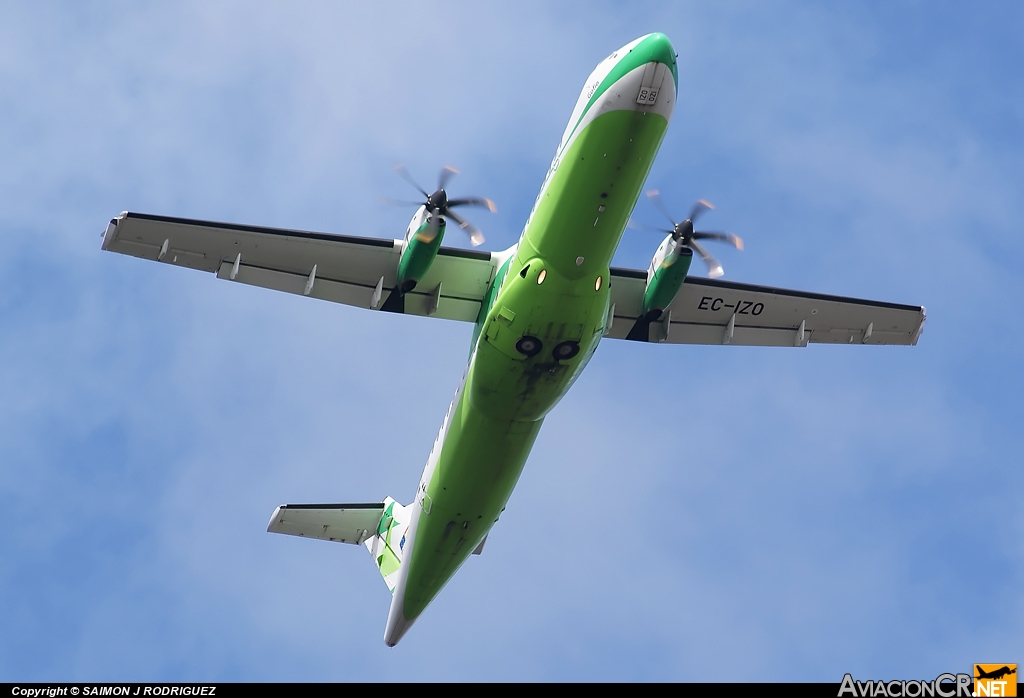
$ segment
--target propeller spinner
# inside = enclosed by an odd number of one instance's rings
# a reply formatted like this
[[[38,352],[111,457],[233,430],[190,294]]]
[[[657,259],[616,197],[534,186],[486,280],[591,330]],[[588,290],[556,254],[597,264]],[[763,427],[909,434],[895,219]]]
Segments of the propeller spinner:
[[[394,166],[399,175],[419,191],[426,199],[421,202],[395,202],[416,205],[423,205],[428,213],[432,214],[430,224],[420,238],[425,242],[431,242],[437,235],[442,217],[453,220],[469,235],[472,246],[478,246],[484,242],[484,237],[478,228],[454,212],[453,208],[464,206],[473,206],[484,207],[493,212],[497,212],[493,200],[480,197],[469,197],[449,199],[445,187],[452,176],[458,173],[456,169],[447,165],[439,172],[437,188],[432,194],[425,191],[411,175],[403,164],[399,163]]]
[[[676,242],[697,252],[709,268],[708,275],[712,278],[722,277],[724,271],[720,262],[701,245],[697,240],[715,240],[730,243],[738,249],[743,251],[744,245],[742,239],[738,236],[726,232],[694,231],[694,222],[703,212],[715,208],[711,203],[703,199],[698,200],[692,207],[688,217],[678,224],[669,213],[661,200],[659,190],[649,190],[646,195],[672,225],[673,229],[647,228],[648,229],[672,235]]]

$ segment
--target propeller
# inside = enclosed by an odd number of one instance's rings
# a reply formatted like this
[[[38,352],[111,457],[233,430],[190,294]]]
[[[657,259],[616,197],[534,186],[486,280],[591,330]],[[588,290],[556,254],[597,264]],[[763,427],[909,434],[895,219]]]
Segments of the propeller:
[[[673,229],[664,229],[642,226],[630,222],[630,227],[637,229],[644,229],[672,235],[676,242],[697,252],[709,268],[708,276],[712,278],[721,277],[724,273],[722,266],[718,260],[708,252],[698,241],[703,240],[715,240],[731,244],[741,251],[744,247],[742,239],[738,236],[724,232],[694,231],[693,225],[696,219],[706,211],[715,208],[711,203],[703,199],[698,200],[691,209],[688,217],[681,222],[676,223],[662,202],[658,190],[649,190],[646,195],[672,225]]]
[[[496,212],[495,204],[490,199],[479,197],[468,197],[449,199],[445,187],[453,175],[458,174],[458,170],[448,165],[442,168],[439,174],[437,188],[432,194],[423,189],[402,163],[396,163],[395,170],[401,177],[415,188],[425,197],[425,201],[399,201],[385,200],[386,202],[401,205],[424,205],[427,212],[432,214],[428,229],[419,237],[425,242],[432,242],[439,231],[441,218],[445,217],[453,221],[470,236],[470,241],[473,246],[478,246],[484,242],[484,237],[479,229],[452,210],[457,207],[470,206],[484,207],[492,212]]]

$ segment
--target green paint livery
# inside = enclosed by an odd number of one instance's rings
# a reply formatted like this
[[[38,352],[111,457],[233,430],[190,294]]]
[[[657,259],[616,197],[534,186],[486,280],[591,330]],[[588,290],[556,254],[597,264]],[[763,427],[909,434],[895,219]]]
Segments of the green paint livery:
[[[373,503],[281,505],[274,512],[267,531],[366,546],[393,596],[383,640],[394,646],[470,555],[481,552],[490,530],[510,499],[544,420],[584,369],[603,337],[649,342],[762,346],[805,346],[809,343],[916,344],[925,323],[924,308],[687,277],[695,248],[708,264],[712,278],[722,275],[721,265],[697,244],[697,239],[719,239],[741,246],[736,235],[692,231],[694,212],[663,239],[646,273],[608,267],[664,136],[675,105],[678,76],[674,50],[665,35],[651,34],[628,44],[600,62],[585,83],[517,244],[502,252],[483,253],[440,247],[449,216],[479,244],[483,237],[448,207],[493,204],[480,198],[448,200],[443,185],[455,170],[444,169],[436,192],[428,196],[410,222],[403,240],[382,240],[125,213],[110,221],[103,235],[103,249],[217,273],[217,277],[374,310],[475,322],[466,371],[429,455],[413,502],[404,506],[390,497]],[[699,200],[694,213],[711,206]]]
[[[409,236],[406,246],[399,261],[397,287],[404,293],[410,292],[425,275],[436,257],[441,245],[446,227],[443,217],[432,240],[428,235],[430,225],[429,221],[424,221],[414,233]]]
[[[642,318],[649,321],[658,319],[663,311],[673,301],[685,279],[692,262],[692,251],[688,248],[682,247],[666,257],[665,261],[654,269],[651,279],[646,289],[643,301]]]
[[[609,306],[609,265],[668,126],[677,78],[674,50],[664,35],[654,34],[620,50],[592,95],[581,94],[582,109],[564,138],[514,255],[502,265],[480,309],[468,371],[424,474],[419,496],[420,508],[412,517],[413,545],[399,573],[399,581],[385,633],[385,642],[393,646],[484,538],[504,508],[518,480],[545,416],[567,391],[595,351],[605,329]],[[659,109],[639,101],[646,94],[643,82],[657,76],[659,64],[671,71],[671,90],[661,70]]]

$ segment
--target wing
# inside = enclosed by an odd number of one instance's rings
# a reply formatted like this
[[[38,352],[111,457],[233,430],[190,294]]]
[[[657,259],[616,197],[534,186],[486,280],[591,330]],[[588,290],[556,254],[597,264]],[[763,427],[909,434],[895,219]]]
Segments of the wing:
[[[102,249],[214,273],[220,278],[364,308],[377,308],[395,286],[402,241],[358,237],[211,222],[125,212],[110,222],[104,234]],[[405,313],[475,322],[484,296],[497,268],[490,253],[442,247],[427,274],[414,291],[406,294]]]
[[[368,503],[364,504],[302,504],[282,505],[276,509],[268,525],[268,532],[279,533],[359,545],[376,533],[385,507],[385,503]]]
[[[687,277],[677,296],[660,320],[651,323],[648,329],[648,341],[687,344],[724,344],[770,346],[805,346],[809,343],[850,343],[904,345],[915,345],[923,329],[926,309],[920,307],[796,291],[696,277]],[[611,301],[614,305],[612,322],[606,336],[624,339],[640,318],[646,282],[646,271],[611,269]]]

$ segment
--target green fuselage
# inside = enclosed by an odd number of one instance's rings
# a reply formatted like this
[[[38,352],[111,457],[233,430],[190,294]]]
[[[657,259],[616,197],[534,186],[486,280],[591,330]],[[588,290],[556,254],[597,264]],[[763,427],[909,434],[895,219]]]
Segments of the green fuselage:
[[[431,472],[429,465],[417,499],[421,508],[412,545],[404,564],[408,566],[403,585],[395,592],[403,594],[401,614],[408,622],[416,618],[487,535],[513,491],[544,419],[569,388],[595,350],[603,334],[609,311],[609,265],[669,123],[665,115],[636,108],[606,110],[584,122],[558,155],[514,255],[502,266],[480,313],[467,374],[431,458],[436,460]],[[566,343],[578,343],[578,354],[559,360],[552,351]],[[524,353],[517,345],[526,336],[540,341],[540,349]],[[667,62],[663,45],[651,59]],[[642,72],[645,60],[633,57]]]

